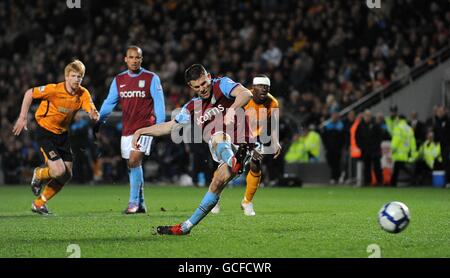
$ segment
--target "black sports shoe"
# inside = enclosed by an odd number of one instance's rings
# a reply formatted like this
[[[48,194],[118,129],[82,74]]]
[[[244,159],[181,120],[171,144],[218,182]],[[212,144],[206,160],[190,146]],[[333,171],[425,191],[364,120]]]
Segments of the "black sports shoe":
[[[42,182],[37,176],[37,171],[38,167],[37,166],[34,170],[33,175],[31,182],[31,188],[32,192],[35,196],[39,196],[40,193],[42,189]]]
[[[43,215],[48,215],[52,214],[45,205],[41,206],[42,207],[37,207],[34,203],[33,201],[31,209],[32,211],[32,212]]]
[[[190,229],[189,231],[183,231],[180,223],[176,225],[172,226],[158,226],[157,229],[157,233],[161,235],[186,235],[190,233]]]
[[[245,160],[247,156],[254,147],[253,144],[244,143],[244,144],[239,145],[239,147],[233,159],[232,163],[231,172],[234,174],[241,175],[244,170]]]

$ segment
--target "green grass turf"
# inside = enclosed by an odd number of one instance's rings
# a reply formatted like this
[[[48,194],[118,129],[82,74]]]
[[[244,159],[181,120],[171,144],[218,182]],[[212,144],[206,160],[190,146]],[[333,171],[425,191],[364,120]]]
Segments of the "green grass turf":
[[[146,196],[149,213],[145,215],[122,215],[121,210],[126,206],[128,195],[128,186],[76,186],[69,183],[48,205],[55,215],[46,217],[33,214],[30,210],[32,195],[28,186],[0,186],[0,257],[68,257],[67,245],[78,244],[81,249],[81,257],[281,257],[348,257],[367,258],[370,254],[367,250],[369,244],[379,244],[382,257],[450,257],[450,191],[446,189],[424,188],[360,188],[338,187],[303,188],[260,188],[255,198],[256,217],[245,217],[239,207],[244,188],[240,187],[228,188],[223,192],[221,203],[222,211],[217,215],[209,215],[186,237],[152,235],[155,226],[173,224],[186,220],[199,203],[206,189],[169,186],[146,187]],[[409,227],[400,234],[390,234],[381,230],[377,222],[377,212],[383,204],[392,200],[400,200],[409,206],[412,217]]]

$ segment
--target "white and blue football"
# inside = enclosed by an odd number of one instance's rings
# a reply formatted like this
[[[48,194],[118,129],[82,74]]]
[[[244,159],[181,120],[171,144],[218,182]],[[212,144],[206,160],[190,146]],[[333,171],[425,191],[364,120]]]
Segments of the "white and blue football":
[[[392,201],[384,205],[380,210],[378,214],[378,221],[382,229],[390,233],[398,233],[404,230],[408,225],[410,221],[410,213],[408,207],[404,203],[396,201]]]

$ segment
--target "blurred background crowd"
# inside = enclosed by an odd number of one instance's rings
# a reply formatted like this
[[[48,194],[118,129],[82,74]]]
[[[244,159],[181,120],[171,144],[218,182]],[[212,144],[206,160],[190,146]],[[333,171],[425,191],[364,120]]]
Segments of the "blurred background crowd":
[[[424,62],[433,64],[428,58],[449,44],[450,10],[448,0],[416,1],[410,0],[384,1],[381,9],[370,10],[364,5],[365,1],[287,0],[283,1],[269,0],[167,1],[149,0],[123,1],[81,1],[81,9],[69,9],[64,1],[47,1],[8,0],[0,2],[0,99],[0,135],[1,165],[5,183],[23,183],[29,181],[33,168],[41,163],[40,153],[33,139],[33,131],[36,125],[30,113],[29,132],[17,138],[12,136],[11,129],[19,113],[23,94],[28,88],[63,81],[63,67],[75,57],[85,62],[87,71],[82,85],[89,89],[98,110],[107,94],[113,77],[125,69],[123,58],[126,47],[131,44],[139,45],[143,49],[144,57],[143,67],[157,73],[161,78],[166,100],[167,115],[192,97],[191,93],[184,83],[183,73],[186,67],[194,63],[203,63],[214,76],[226,75],[248,87],[255,74],[264,73],[271,77],[271,92],[280,102],[282,113],[280,128],[285,157],[291,145],[310,129],[318,132],[332,170],[331,180],[338,182],[341,172],[333,162],[345,160],[351,143],[351,128],[358,114],[352,112],[340,120],[338,112],[371,92],[392,82],[407,79],[412,68]],[[120,117],[112,116],[107,128],[103,129],[98,143],[94,144],[90,122],[80,114],[76,118],[70,129],[75,160],[74,182],[121,182],[127,179],[126,166],[120,155]],[[147,181],[181,182],[183,173],[192,177],[195,183],[202,183],[209,178],[212,165],[204,146],[186,145],[181,148],[165,138],[155,141],[145,167]],[[427,131],[439,128],[436,119],[448,119],[445,107],[436,107],[434,115],[428,115],[430,120],[420,125],[420,132],[416,132],[417,150],[427,137]],[[270,170],[269,179],[278,179],[283,168],[269,159]],[[378,125],[385,126],[388,115],[373,115]],[[410,126],[417,130],[417,116],[407,115]],[[331,116],[332,121],[326,125],[320,125]],[[392,134],[387,130],[384,139],[390,139]],[[308,161],[315,155],[310,153]]]

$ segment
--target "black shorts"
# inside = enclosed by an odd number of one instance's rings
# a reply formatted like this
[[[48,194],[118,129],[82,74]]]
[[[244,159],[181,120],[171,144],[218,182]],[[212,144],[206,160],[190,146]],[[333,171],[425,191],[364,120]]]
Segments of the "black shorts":
[[[72,152],[69,140],[68,132],[60,134],[56,134],[45,129],[38,125],[37,124],[36,134],[36,138],[41,151],[44,155],[46,160],[48,159],[52,161],[55,161],[61,158],[64,161],[73,162]]]

